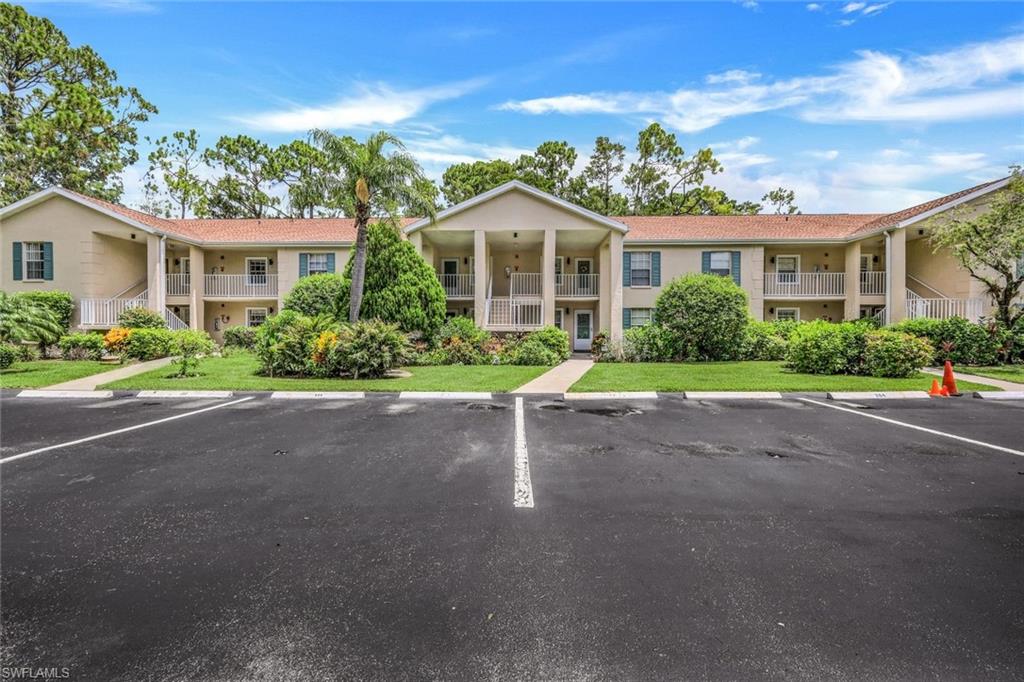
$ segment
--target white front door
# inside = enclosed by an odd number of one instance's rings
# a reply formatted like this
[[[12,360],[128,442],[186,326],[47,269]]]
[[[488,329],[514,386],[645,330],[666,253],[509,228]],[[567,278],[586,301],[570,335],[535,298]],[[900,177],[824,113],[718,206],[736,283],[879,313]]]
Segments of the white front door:
[[[575,310],[575,331],[573,347],[574,351],[589,351],[591,347],[593,322],[592,318],[593,314],[591,310]]]

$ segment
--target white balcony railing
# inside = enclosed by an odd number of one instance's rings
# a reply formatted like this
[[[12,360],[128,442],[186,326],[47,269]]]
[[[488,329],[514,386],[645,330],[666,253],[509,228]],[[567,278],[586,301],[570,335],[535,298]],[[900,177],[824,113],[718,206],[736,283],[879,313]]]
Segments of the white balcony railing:
[[[257,275],[237,274],[214,274],[204,276],[204,296],[215,298],[276,298],[278,293],[278,276],[274,274]]]
[[[524,273],[512,272],[510,280],[510,295],[513,297],[538,297],[542,295],[542,273]]]
[[[840,297],[845,296],[845,273],[766,273],[764,277],[764,298],[817,298]]]
[[[448,298],[472,298],[475,293],[475,274],[439,274],[438,276]]]
[[[922,298],[912,292],[908,292],[906,314],[909,319],[924,318],[946,319],[953,317],[959,317],[972,321],[977,321],[981,318],[985,301],[980,298],[961,299],[953,298]]]
[[[520,330],[538,328],[543,325],[543,302],[539,300],[518,300],[510,298],[494,298],[487,300],[485,315],[488,328],[503,330]]]
[[[863,295],[883,295],[886,291],[886,271],[861,271],[859,274],[859,281],[860,293]]]
[[[598,297],[599,293],[599,274],[564,274],[555,276],[555,297],[572,298]]]
[[[178,273],[166,274],[166,296],[186,296],[190,295],[191,283],[189,274]]]
[[[81,326],[107,328],[117,326],[122,312],[129,309],[139,307],[146,307],[148,303],[148,290],[130,298],[88,298],[79,300]]]

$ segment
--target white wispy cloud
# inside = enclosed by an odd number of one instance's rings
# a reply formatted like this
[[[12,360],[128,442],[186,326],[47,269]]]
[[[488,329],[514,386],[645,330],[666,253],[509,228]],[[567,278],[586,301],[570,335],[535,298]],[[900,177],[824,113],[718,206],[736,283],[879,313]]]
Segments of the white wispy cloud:
[[[849,2],[841,7],[840,11],[845,14],[853,13],[863,9],[866,7],[866,3],[862,2]]]
[[[838,150],[806,150],[803,154],[812,158],[824,161],[831,161],[837,159],[840,154]]]
[[[530,154],[535,150],[508,145],[472,142],[455,135],[444,134],[436,137],[413,138],[406,140],[407,149],[424,165],[437,164],[446,165],[457,163],[470,163],[475,161],[496,159],[513,160],[524,154]]]
[[[811,122],[898,121],[922,123],[1017,115],[1024,112],[1024,99],[1014,78],[1024,74],[1024,34],[998,40],[961,46],[947,51],[909,57],[872,51],[859,52],[855,58],[823,74],[799,76],[787,79],[768,80],[746,71],[731,71],[710,76],[706,88],[683,88],[675,91],[575,93],[506,102],[498,108],[535,115],[555,113],[571,115],[592,114],[628,115],[659,119],[682,132],[702,131],[730,118],[766,111],[791,109],[803,119]]]
[[[315,128],[346,129],[380,125],[391,125],[414,118],[434,103],[458,98],[484,85],[488,80],[483,78],[413,89],[398,89],[384,83],[358,83],[353,86],[353,92],[329,104],[310,106],[299,106],[235,117],[237,121],[257,130],[284,132],[304,131]]]
[[[816,12],[823,10],[823,5],[818,3],[809,3],[804,7],[809,11]]]

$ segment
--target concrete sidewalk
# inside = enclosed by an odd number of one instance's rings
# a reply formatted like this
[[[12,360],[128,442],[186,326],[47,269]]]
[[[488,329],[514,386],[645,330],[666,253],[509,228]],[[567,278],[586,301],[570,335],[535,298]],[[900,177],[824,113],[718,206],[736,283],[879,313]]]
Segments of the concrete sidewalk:
[[[100,385],[141,374],[170,364],[174,358],[169,357],[123,366],[116,369],[45,387],[43,390],[80,390],[89,391],[94,390]]]
[[[998,379],[970,374],[962,372],[954,368],[954,375],[957,380],[962,380],[997,387],[1005,391],[1024,391],[1024,384]],[[923,372],[941,377],[943,376],[943,369],[939,368],[924,368]]]
[[[513,393],[546,393],[563,394],[594,365],[593,359],[571,358],[554,367],[547,372],[516,389]]]

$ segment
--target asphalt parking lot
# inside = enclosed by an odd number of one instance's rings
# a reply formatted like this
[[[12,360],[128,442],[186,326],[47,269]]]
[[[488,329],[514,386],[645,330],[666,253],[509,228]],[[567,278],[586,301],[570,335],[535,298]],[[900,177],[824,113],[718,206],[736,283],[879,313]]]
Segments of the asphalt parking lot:
[[[700,402],[665,396],[657,400],[570,401],[502,396],[480,401],[410,401],[382,395],[354,401],[272,400],[264,395],[212,400],[34,400],[5,393],[0,404],[0,459],[150,422],[159,423],[0,464],[0,571],[4,667],[68,668],[71,679],[818,679],[1023,678],[1024,662],[1024,458],[1007,450],[1024,451],[1024,401],[876,401],[844,411],[800,400]],[[524,484],[517,445],[525,445],[533,507],[516,506],[516,486]],[[980,441],[975,444],[873,418],[869,415]],[[526,442],[517,439],[517,408]]]

